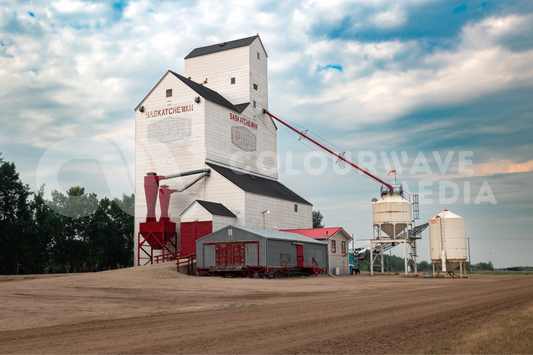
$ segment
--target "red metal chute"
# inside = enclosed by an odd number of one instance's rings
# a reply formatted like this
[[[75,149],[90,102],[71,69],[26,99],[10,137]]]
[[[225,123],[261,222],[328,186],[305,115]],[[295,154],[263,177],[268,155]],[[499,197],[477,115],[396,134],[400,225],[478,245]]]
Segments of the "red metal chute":
[[[176,223],[170,221],[169,210],[170,194],[183,191],[210,174],[210,169],[200,169],[181,173],[163,176],[158,175],[154,172],[148,172],[144,178],[144,185],[147,210],[146,221],[139,224],[137,264],[141,266],[141,258],[149,260],[144,264],[175,259],[180,253],[177,242],[177,232]],[[169,185],[163,185],[159,189],[159,182],[162,180],[191,175],[204,173],[181,189],[169,189]],[[161,217],[157,222],[155,209],[157,202],[158,194],[160,199]],[[153,250],[162,250],[162,254],[154,257]],[[143,248],[148,245],[151,247],[149,251]]]
[[[157,201],[157,194],[160,180],[164,179],[164,176],[157,175],[155,172],[148,172],[144,178],[144,183],[145,195],[146,199],[147,211],[146,222],[156,222],[155,206]]]
[[[159,190],[159,194],[161,211],[161,220],[170,220],[168,212],[169,208],[170,198],[170,194],[174,193],[179,191],[176,189],[169,189],[169,185],[162,185]]]
[[[166,244],[176,236],[176,223],[170,221],[168,212],[170,200],[170,195],[179,190],[171,190],[168,185],[162,185],[159,190],[159,196],[161,211],[161,216],[158,222],[155,221],[155,207],[151,212],[149,209],[149,214],[153,214],[153,220],[149,221],[147,215],[147,222],[144,223],[140,223],[140,233],[151,248],[157,250],[164,249]],[[155,203],[154,199],[151,197],[154,195],[152,190],[154,185],[157,187],[157,182],[149,184],[148,185],[150,192],[146,189],[147,183],[145,186],[145,194],[151,198],[146,197],[150,202]]]

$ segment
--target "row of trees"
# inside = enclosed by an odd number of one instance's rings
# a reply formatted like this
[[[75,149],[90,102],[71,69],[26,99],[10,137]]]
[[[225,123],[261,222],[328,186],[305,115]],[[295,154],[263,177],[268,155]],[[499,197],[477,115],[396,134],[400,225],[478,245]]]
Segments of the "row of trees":
[[[489,263],[481,262],[476,264],[472,264],[470,268],[470,264],[467,262],[466,268],[470,271],[494,271],[494,267],[491,261],[487,262]]]
[[[475,264],[470,265],[470,262],[466,262],[465,265],[467,271],[493,271],[494,269],[493,263],[489,261],[488,263],[482,262]],[[421,261],[423,262],[418,263],[418,270],[428,270],[432,268],[432,264],[425,261]]]
[[[399,272],[405,270],[405,262],[404,258],[401,258],[394,255],[390,256],[388,255],[384,255],[384,264],[386,272]],[[355,268],[357,268],[363,271],[370,271],[370,260],[368,259],[359,262],[355,264]],[[374,263],[374,271],[381,271],[381,265]]]
[[[405,259],[394,255],[390,256],[388,255],[384,255],[384,264],[386,272],[401,272],[405,271]],[[484,263],[486,262],[481,262],[476,264],[472,264],[470,269],[470,263],[466,261],[466,270],[471,271],[493,271],[494,269],[492,262]],[[355,268],[357,268],[363,271],[370,271],[370,260],[365,260],[355,264]],[[422,261],[417,264],[417,269],[420,273],[425,270],[432,270],[432,264],[426,261]],[[381,266],[375,263],[374,266],[374,271],[381,271]]]
[[[83,187],[73,187],[65,194],[53,190],[51,201],[45,199],[43,186],[35,193],[31,192],[29,186],[20,180],[14,163],[4,162],[0,157],[0,273],[26,273],[94,271],[133,265],[133,241],[134,225],[133,218],[134,196],[124,196],[120,199],[111,200],[107,198],[98,200],[96,194],[86,193]]]

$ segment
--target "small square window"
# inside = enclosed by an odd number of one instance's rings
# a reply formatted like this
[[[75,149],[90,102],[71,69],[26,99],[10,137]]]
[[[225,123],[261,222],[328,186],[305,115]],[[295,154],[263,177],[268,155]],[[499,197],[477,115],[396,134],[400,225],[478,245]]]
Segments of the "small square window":
[[[331,251],[332,253],[336,253],[336,241],[334,240],[332,240]]]
[[[172,97],[172,89],[167,89],[166,92],[166,97]]]
[[[253,84],[253,88],[256,90],[258,90],[258,88],[257,84]]]
[[[253,101],[253,107],[256,108],[256,101]]]
[[[229,229],[228,232],[228,236],[232,236],[232,229]]]
[[[261,53],[257,52],[257,59],[260,60],[260,54]]]
[[[235,84],[235,77],[232,77],[231,80],[231,84]]]
[[[298,212],[298,206],[296,203],[294,206],[294,212]]]

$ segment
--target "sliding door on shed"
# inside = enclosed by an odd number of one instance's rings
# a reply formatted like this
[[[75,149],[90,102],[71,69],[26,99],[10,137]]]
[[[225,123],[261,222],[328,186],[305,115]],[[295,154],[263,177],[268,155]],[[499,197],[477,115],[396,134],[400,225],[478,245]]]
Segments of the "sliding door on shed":
[[[249,242],[245,243],[245,255],[244,262],[245,260],[245,265],[250,266],[259,266],[259,255],[258,242]]]
[[[297,267],[303,267],[304,265],[304,258],[303,245],[301,244],[297,244]]]
[[[226,242],[215,243],[215,266],[244,266],[245,262],[245,250],[244,243]]]

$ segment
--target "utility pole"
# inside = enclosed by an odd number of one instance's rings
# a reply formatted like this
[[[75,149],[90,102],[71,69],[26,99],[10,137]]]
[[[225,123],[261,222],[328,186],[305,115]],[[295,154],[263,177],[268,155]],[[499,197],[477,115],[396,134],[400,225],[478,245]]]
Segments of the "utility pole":
[[[470,271],[472,271],[472,265],[470,253],[470,244],[469,242],[470,238],[467,238],[468,244],[468,256],[470,268]]]

